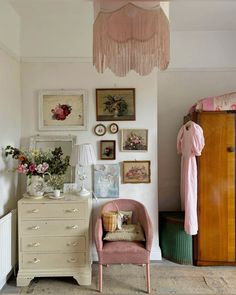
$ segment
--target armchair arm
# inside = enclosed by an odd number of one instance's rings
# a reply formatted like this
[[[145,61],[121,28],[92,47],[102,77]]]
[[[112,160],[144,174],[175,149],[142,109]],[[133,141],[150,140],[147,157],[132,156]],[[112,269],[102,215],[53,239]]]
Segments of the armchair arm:
[[[103,247],[103,241],[102,236],[103,238],[103,232],[102,219],[103,218],[99,217],[96,222],[95,227],[95,232],[94,234],[95,242],[97,250],[97,251],[101,251]]]
[[[143,206],[142,210],[140,210],[139,215],[139,220],[144,230],[146,239],[146,248],[150,253],[151,249],[153,240],[153,229],[151,220],[147,211],[145,207]]]

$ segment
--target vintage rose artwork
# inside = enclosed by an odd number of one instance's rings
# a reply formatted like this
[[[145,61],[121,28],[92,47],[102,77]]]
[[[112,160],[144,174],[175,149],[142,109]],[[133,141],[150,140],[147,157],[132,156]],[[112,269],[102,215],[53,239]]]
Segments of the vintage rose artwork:
[[[123,164],[123,183],[150,183],[150,161],[124,161]]]
[[[137,151],[144,152],[148,150],[148,130],[146,129],[122,129],[121,132],[121,151]]]
[[[84,90],[64,90],[56,91],[50,90],[40,91],[39,98],[39,130],[87,130],[87,92]]]
[[[56,120],[65,120],[67,116],[69,116],[72,110],[72,107],[70,105],[66,104],[58,104],[55,108],[51,110],[52,114],[52,118]]]

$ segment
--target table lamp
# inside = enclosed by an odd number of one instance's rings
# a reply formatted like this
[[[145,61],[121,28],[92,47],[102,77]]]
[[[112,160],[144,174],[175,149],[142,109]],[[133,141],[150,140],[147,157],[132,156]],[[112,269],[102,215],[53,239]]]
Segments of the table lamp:
[[[85,172],[85,166],[88,166],[96,163],[96,159],[93,147],[91,144],[88,143],[86,144],[75,145],[73,148],[70,161],[71,166],[74,166],[79,165],[79,167],[77,171],[79,178],[82,182],[82,184],[81,188],[79,192],[79,195],[83,197],[88,196],[91,192],[87,190],[84,185],[84,182],[87,177],[86,173]]]

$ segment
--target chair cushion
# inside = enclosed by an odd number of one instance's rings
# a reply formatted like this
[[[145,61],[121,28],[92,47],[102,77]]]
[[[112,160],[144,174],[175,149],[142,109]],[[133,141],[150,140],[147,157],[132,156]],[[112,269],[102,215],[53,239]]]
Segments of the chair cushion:
[[[132,223],[132,211],[118,211],[117,214],[118,214],[117,217],[117,229],[120,230],[123,228],[123,225],[127,225]]]
[[[122,229],[111,232],[106,233],[104,240],[111,241],[145,241],[145,239],[143,231],[141,226],[138,222],[138,224],[133,224],[123,225]]]
[[[99,258],[99,262],[103,264],[124,263],[136,264],[140,264],[149,263],[149,259],[150,253],[145,248],[144,244],[141,242],[118,241],[117,241],[115,242],[104,242],[103,248],[102,251],[98,251]]]

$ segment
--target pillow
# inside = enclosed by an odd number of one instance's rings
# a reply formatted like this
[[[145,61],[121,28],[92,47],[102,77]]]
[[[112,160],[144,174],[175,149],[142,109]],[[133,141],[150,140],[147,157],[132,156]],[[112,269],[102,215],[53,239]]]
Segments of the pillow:
[[[141,227],[140,223],[136,224],[132,224],[124,225],[123,226],[121,230],[117,230],[113,232],[109,232],[105,235],[104,240],[111,241],[145,241],[145,239],[142,227]]]
[[[117,217],[117,229],[120,230],[122,229],[123,225],[131,224],[132,218],[132,211],[118,211],[117,214],[118,214]]]

